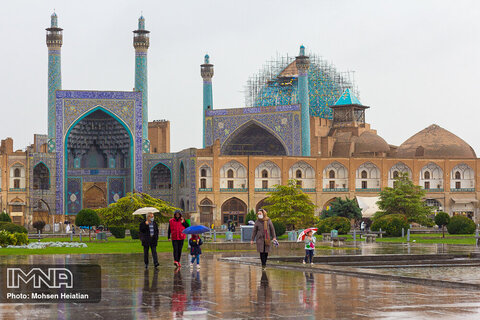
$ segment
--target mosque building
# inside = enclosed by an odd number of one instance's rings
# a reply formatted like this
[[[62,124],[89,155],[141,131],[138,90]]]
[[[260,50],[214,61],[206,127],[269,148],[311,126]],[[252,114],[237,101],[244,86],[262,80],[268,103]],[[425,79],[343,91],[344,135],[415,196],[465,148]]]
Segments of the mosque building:
[[[38,219],[49,223],[73,220],[82,208],[100,208],[116,201],[129,192],[143,192],[170,202],[184,211],[198,223],[221,225],[231,220],[238,224],[244,223],[247,210],[261,208],[274,186],[294,179],[317,207],[317,214],[337,197],[356,198],[365,215],[371,215],[375,210],[379,192],[386,187],[392,187],[395,178],[401,173],[407,173],[414,182],[426,190],[426,203],[452,215],[459,214],[468,216],[478,222],[478,202],[480,186],[476,178],[480,163],[473,149],[464,141],[452,133],[434,124],[415,134],[399,146],[390,145],[365,121],[368,108],[359,101],[357,88],[347,74],[338,72],[335,67],[313,54],[308,55],[302,45],[297,57],[282,57],[270,62],[247,82],[246,108],[215,109],[213,102],[214,66],[207,54],[200,68],[203,81],[203,101],[201,117],[203,124],[203,145],[201,149],[191,148],[175,153],[170,153],[170,122],[165,120],[148,122],[148,91],[147,56],[150,40],[143,16],[138,19],[138,28],[132,33],[135,52],[135,87],[133,91],[91,91],[62,89],[61,70],[61,49],[63,42],[63,29],[58,26],[58,17],[54,12],[46,36],[48,55],[48,135],[34,134],[34,143],[23,151],[13,151],[13,141],[10,137],[0,142],[0,207],[11,215],[14,222],[29,227]]]

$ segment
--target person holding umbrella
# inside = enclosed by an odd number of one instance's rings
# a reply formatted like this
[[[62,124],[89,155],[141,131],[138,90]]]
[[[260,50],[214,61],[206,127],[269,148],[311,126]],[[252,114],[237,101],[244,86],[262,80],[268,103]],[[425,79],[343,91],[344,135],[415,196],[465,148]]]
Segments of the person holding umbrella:
[[[175,210],[173,218],[169,220],[168,235],[168,239],[172,241],[174,261],[174,265],[177,267],[181,267],[180,261],[183,247],[185,238],[185,234],[183,233],[184,229],[189,227],[188,222],[186,222],[182,215],[182,210]]]
[[[252,246],[255,240],[256,242],[257,252],[259,252],[262,266],[263,269],[265,269],[268,256],[268,253],[270,249],[271,241],[276,242],[276,236],[274,227],[272,221],[268,218],[266,210],[260,209],[257,214],[257,219],[254,225],[251,241]]]
[[[140,223],[139,230],[139,237],[141,241],[144,248],[144,258],[145,268],[148,269],[149,260],[148,256],[149,248],[151,249],[154,265],[155,268],[157,269],[159,265],[158,260],[156,249],[158,242],[159,229],[157,224],[154,220],[154,215],[151,211],[147,215],[146,220]]]

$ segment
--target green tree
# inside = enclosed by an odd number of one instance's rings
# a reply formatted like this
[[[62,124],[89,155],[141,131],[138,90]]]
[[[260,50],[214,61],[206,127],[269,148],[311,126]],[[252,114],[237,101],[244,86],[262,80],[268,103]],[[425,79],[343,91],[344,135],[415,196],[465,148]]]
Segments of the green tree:
[[[248,223],[250,220],[255,221],[257,217],[256,218],[256,214],[254,210],[252,208],[247,214],[245,218],[245,224],[248,225]]]
[[[442,212],[438,212],[435,216],[434,220],[436,225],[437,225],[442,228],[442,238],[445,238],[445,234],[444,231],[445,227],[450,221],[450,217],[448,213]]]
[[[159,223],[166,222],[173,216],[173,212],[177,209],[167,202],[144,193],[128,193],[126,196],[111,204],[108,207],[95,210],[101,218],[102,222],[110,226],[123,226],[130,225],[134,223],[140,223],[145,217],[131,214],[139,208],[148,207],[152,207],[158,209],[160,214],[155,214],[155,217]]]
[[[380,211],[375,214],[374,219],[376,219],[389,214],[400,214],[405,215],[409,223],[414,222],[427,226],[433,226],[433,220],[427,217],[431,214],[432,208],[426,205],[422,199],[425,195],[425,191],[419,186],[414,185],[407,173],[402,173],[395,179],[393,188],[387,187],[382,191],[380,193],[380,199],[377,203]]]
[[[348,199],[346,196],[345,201],[339,197],[330,203],[330,210],[322,210],[322,218],[338,216],[343,217],[350,219],[361,220],[362,218],[362,213],[355,199]]]
[[[97,213],[95,210],[89,209],[83,209],[78,212],[78,213],[75,220],[76,225],[86,227],[88,227],[89,233],[89,239],[91,242],[91,228],[92,226],[96,226],[100,224],[100,219]]]
[[[7,222],[12,222],[12,221],[9,215],[4,211],[1,213],[0,214],[0,221]]]
[[[268,215],[272,220],[282,222],[290,230],[295,229],[295,227],[310,227],[315,223],[314,210],[315,206],[310,199],[308,195],[303,192],[294,179],[288,181],[287,185],[276,185],[274,191],[269,193],[269,196],[266,201],[269,205],[264,207],[268,211]]]

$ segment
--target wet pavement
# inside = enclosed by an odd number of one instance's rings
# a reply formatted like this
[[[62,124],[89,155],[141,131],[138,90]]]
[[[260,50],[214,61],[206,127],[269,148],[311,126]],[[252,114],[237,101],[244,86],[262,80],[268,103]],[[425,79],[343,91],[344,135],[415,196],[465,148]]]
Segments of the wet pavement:
[[[0,304],[0,319],[225,319],[245,319],[256,318],[281,319],[480,319],[480,291],[471,291],[459,289],[443,288],[330,274],[315,273],[268,268],[265,273],[257,266],[219,261],[224,257],[236,255],[232,253],[205,253],[201,259],[201,270],[192,270],[185,266],[176,272],[171,260],[171,254],[160,254],[161,267],[158,272],[151,269],[144,271],[142,255],[69,255],[1,257],[0,263],[53,264],[94,263],[102,266],[102,299],[100,303],[88,304]],[[392,246],[375,244],[361,247],[357,250],[342,250],[344,254],[356,254],[409,253],[461,252],[472,251],[472,247],[450,246],[445,247],[418,245],[407,247],[399,245]],[[465,274],[465,270],[457,268],[445,268],[449,276],[458,278],[458,272]],[[187,264],[185,254],[182,263]],[[248,256],[254,253],[242,253]],[[431,271],[433,280],[435,271]]]

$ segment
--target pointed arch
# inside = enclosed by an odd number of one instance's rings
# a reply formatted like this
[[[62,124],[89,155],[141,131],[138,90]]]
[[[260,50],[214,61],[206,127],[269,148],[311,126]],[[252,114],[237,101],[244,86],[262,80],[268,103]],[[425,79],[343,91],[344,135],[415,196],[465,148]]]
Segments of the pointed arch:
[[[288,155],[288,149],[281,137],[272,130],[263,124],[257,121],[252,119],[241,125],[236,130],[232,132],[222,145],[221,150],[221,154],[228,155]]]
[[[395,179],[399,177],[401,172],[402,174],[407,173],[409,178],[412,179],[412,171],[409,166],[402,162],[397,162],[396,164],[392,166],[389,170],[388,177],[388,186],[392,188],[394,185]]]
[[[296,179],[298,184],[304,189],[314,189],[316,182],[315,176],[315,171],[313,167],[309,164],[304,161],[297,161],[289,170],[289,179]]]
[[[245,223],[245,216],[247,212],[247,206],[245,202],[236,197],[232,197],[223,203],[221,209],[222,219],[222,223],[225,224],[230,220],[237,225]]]
[[[158,162],[157,164],[150,169],[149,176],[149,184],[151,189],[172,189],[172,173],[170,168],[162,162]]]
[[[33,189],[36,190],[49,190],[50,188],[50,172],[47,166],[46,166],[42,161],[35,165],[33,169]]]
[[[467,191],[471,191],[471,192],[475,191],[475,173],[473,169],[468,165],[464,163],[460,163],[453,167],[451,173],[451,183],[450,187],[452,192]]]
[[[342,163],[335,161],[326,166],[323,171],[323,179],[322,183],[323,187],[323,191],[327,192],[342,191],[348,191],[348,170]]]

